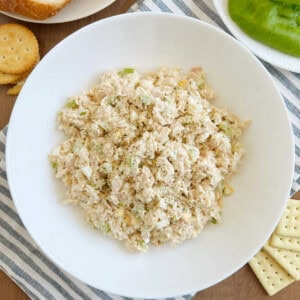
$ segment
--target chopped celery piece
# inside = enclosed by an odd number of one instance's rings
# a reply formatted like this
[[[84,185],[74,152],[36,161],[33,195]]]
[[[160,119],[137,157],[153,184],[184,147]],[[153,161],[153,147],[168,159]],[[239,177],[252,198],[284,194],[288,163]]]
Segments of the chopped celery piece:
[[[78,108],[78,104],[74,101],[76,100],[73,100],[69,101],[66,105],[66,107],[76,109],[74,108]]]
[[[126,75],[134,73],[134,69],[132,68],[124,68],[124,69],[118,72],[118,75],[122,77],[126,76]]]

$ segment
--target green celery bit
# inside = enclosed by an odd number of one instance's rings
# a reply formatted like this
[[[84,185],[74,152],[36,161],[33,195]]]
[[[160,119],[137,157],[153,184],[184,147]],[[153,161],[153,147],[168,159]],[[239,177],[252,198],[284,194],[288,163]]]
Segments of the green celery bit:
[[[141,240],[137,243],[142,247],[144,247],[146,245],[144,240]]]
[[[105,228],[105,232],[108,233],[112,232],[111,231],[110,225],[108,224],[106,224]]]
[[[76,109],[74,108],[78,108],[78,104],[74,101],[76,100],[73,100],[69,101],[66,105],[66,107]]]
[[[58,168],[58,164],[54,162],[53,161],[51,165],[53,169],[57,169]]]
[[[224,122],[223,122],[219,124],[219,127],[227,136],[232,137],[233,135],[232,127],[228,124]]]
[[[213,224],[217,224],[217,219],[213,217],[211,220],[212,225]]]
[[[126,75],[134,73],[134,69],[132,68],[124,68],[124,69],[118,72],[118,75],[122,77],[124,77]]]
[[[115,105],[116,103],[117,97],[115,96],[110,96],[107,102],[108,102],[109,105]]]

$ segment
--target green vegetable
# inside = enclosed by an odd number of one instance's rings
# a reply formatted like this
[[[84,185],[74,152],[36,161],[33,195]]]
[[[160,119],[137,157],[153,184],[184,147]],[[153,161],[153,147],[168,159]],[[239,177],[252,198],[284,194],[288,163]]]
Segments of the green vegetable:
[[[211,220],[212,225],[213,224],[217,224],[217,219],[213,217]]]
[[[74,101],[76,100],[73,100],[69,101],[66,105],[66,107],[76,109],[74,108],[78,108],[78,104]]]
[[[300,57],[300,0],[229,0],[228,7],[231,18],[237,23],[240,28],[252,37],[270,46],[288,54],[295,56]]]
[[[105,228],[105,232],[108,233],[112,232],[111,231],[110,225],[108,224],[106,224]]]
[[[127,165],[132,169],[138,169],[140,162],[139,158],[135,157],[133,157],[127,160]]]
[[[88,181],[88,183],[91,187],[96,188],[97,187],[96,184],[91,181]]]
[[[242,146],[241,145],[239,142],[236,142],[232,144],[232,150],[233,152],[237,152],[240,151]]]
[[[218,126],[227,136],[231,137],[233,136],[233,132],[232,128],[228,123],[224,122],[220,123]]]
[[[124,69],[118,72],[118,75],[121,77],[123,77],[129,74],[130,74],[134,73],[134,69],[132,68],[124,68]]]
[[[52,162],[51,166],[52,166],[53,169],[57,169],[58,168],[58,164],[56,162]]]
[[[107,102],[108,104],[113,106],[114,105],[116,104],[117,97],[113,96],[112,96],[108,98]]]
[[[146,245],[145,241],[144,240],[140,240],[138,243],[141,247],[145,247]]]
[[[82,112],[81,111],[80,116],[84,116],[88,113],[86,112]]]

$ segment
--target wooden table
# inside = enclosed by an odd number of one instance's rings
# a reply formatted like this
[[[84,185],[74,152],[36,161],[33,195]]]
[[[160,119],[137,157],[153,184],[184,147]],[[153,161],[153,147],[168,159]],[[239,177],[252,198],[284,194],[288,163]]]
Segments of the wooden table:
[[[37,35],[40,46],[40,53],[42,57],[54,46],[60,41],[67,36],[78,29],[97,20],[110,16],[126,12],[129,7],[136,1],[133,0],[117,0],[116,2],[104,10],[92,16],[73,22],[61,24],[46,25],[20,22],[0,14],[0,24],[11,22],[23,23],[33,31]],[[260,300],[269,298],[258,282],[248,265],[244,267],[229,278],[218,284],[197,294],[194,299],[204,300],[233,299],[231,300],[253,299]],[[19,287],[2,272],[0,272],[0,299],[11,300],[20,300],[29,299]],[[0,86],[0,128],[2,128],[8,123],[11,111],[15,101],[15,97],[6,96],[7,86]],[[291,300],[296,299],[300,299],[300,283],[295,283],[271,298],[273,299],[287,299]],[[297,196],[300,200],[300,192]]]

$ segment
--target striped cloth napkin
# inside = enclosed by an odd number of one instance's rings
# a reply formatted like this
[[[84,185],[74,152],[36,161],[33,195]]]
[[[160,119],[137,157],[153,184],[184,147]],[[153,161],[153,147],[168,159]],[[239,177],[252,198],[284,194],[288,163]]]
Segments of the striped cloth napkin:
[[[0,246],[0,268],[10,276],[28,295],[31,299],[103,299],[107,300],[118,299],[123,299],[130,300],[127,298],[106,293],[85,284],[61,270],[42,253],[24,228],[12,202],[7,182],[5,167],[5,158],[4,156],[7,127],[0,134]],[[288,111],[293,128],[295,139],[295,150],[296,154],[295,175],[291,195],[300,189],[300,75],[279,69],[263,61],[264,66],[270,72],[281,91]],[[186,15],[203,20],[228,32],[222,21],[215,11],[211,0],[146,0],[142,1],[138,1],[128,12],[142,11],[171,12],[181,15]],[[191,295],[186,295],[175,299],[187,300],[191,298]]]

